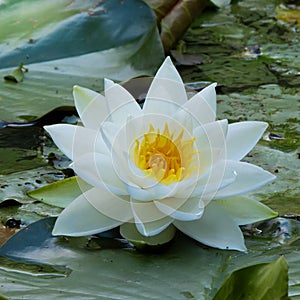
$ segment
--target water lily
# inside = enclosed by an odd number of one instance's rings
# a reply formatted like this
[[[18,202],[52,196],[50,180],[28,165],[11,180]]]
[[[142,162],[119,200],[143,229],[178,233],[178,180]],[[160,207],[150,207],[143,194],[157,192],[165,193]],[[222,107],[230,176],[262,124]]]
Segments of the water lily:
[[[272,181],[275,176],[255,165],[240,161],[256,144],[267,127],[267,123],[252,121],[229,124],[227,120],[216,120],[216,101],[215,82],[188,99],[187,92],[180,76],[170,58],[166,58],[153,80],[147,95],[142,109],[130,93],[120,85],[106,79],[104,95],[79,86],[74,87],[75,104],[82,123],[77,125],[60,124],[44,127],[58,147],[72,160],[71,166],[79,177],[91,186],[86,190],[62,211],[57,220],[53,230],[53,235],[81,236],[95,234],[120,226],[121,230],[130,223],[135,225],[135,229],[141,240],[146,237],[162,236],[167,229],[175,227],[187,235],[200,242],[213,247],[245,251],[244,238],[239,226],[276,216],[274,212],[262,203],[240,196]]]

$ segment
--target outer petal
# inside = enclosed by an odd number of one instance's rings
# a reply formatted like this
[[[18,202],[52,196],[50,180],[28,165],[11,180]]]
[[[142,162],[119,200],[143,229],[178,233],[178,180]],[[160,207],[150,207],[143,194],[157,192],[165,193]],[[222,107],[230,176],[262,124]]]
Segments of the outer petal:
[[[216,91],[215,89],[217,85],[217,83],[212,83],[212,84],[200,91],[199,94],[202,98],[206,100],[206,101],[210,106],[215,113],[216,111]]]
[[[154,78],[147,94],[145,102],[143,108],[144,113],[159,113],[169,115],[177,111],[178,108],[187,101],[187,96],[184,85],[180,76],[178,72],[172,62],[170,58],[171,57],[167,57],[156,74]]]
[[[74,86],[73,93],[75,104],[77,110],[81,120],[85,127],[91,128],[97,130],[98,130],[102,122],[106,119],[109,114],[108,108],[106,104],[105,98],[104,96],[89,89],[78,86]]]
[[[214,122],[216,118],[216,97],[215,88],[216,84],[211,84],[210,86],[195,95],[189,100],[175,113],[173,117],[183,123],[186,127],[190,128],[194,128],[207,123]]]
[[[128,195],[124,183],[120,179],[117,174],[112,163],[110,156],[97,153],[88,153],[81,156],[73,162],[71,166],[78,175],[85,181],[92,185],[97,187],[101,187],[106,186],[109,190],[118,195]]]
[[[128,91],[118,84],[116,84],[109,80],[105,78],[105,92],[106,104],[108,108],[109,112],[108,120],[117,124],[121,125],[125,123],[129,115],[136,117],[137,116],[142,115],[142,111],[140,107],[133,97]]]
[[[114,141],[119,131],[119,128],[115,123],[111,122],[104,122],[101,127],[100,129],[101,135],[108,149],[112,152],[113,148]]]
[[[85,153],[90,152],[96,152],[101,153],[108,154],[108,149],[102,138],[102,136],[94,130],[78,126],[66,124],[58,124],[54,125],[46,126],[43,128],[49,133],[52,138],[54,142],[65,155],[71,159],[78,157]]]
[[[214,201],[223,208],[231,217],[238,225],[244,225],[276,217],[278,214],[271,209],[265,205],[257,201],[243,197],[232,197]]]
[[[264,122],[247,121],[245,122],[239,122],[228,125],[228,131],[226,141],[227,155],[227,159],[232,160],[240,160],[254,147],[261,137],[266,128],[267,128],[268,124]]]
[[[199,152],[200,168],[200,174],[204,173],[209,168],[215,164],[218,161],[225,158],[226,153],[224,152],[226,140],[226,136],[228,124],[227,120],[221,120],[216,122],[208,123],[198,127],[194,130],[193,134],[196,139],[195,143]]]
[[[181,231],[187,235],[198,241],[202,243],[216,248],[225,249],[230,249],[242,251],[246,251],[243,234],[238,226],[234,220],[215,202],[211,202],[206,208],[203,215],[201,219],[194,221],[186,222],[178,221],[174,221],[174,225]]]
[[[103,214],[96,209],[88,202],[84,194],[82,194],[77,198],[68,206],[63,211],[59,216],[55,224],[52,234],[55,235],[80,236],[90,235],[102,232],[113,228],[118,226],[123,223],[122,221],[113,219]]]
[[[104,187],[103,189],[95,188],[90,190],[84,193],[84,196],[90,204],[92,204],[94,208],[108,217],[118,221],[127,222],[133,218],[133,216],[129,197],[122,196],[118,196],[112,193]]]
[[[169,198],[163,199],[159,201],[154,201],[154,203],[160,211],[167,215],[168,215],[177,220],[184,221],[188,221],[200,219],[204,211],[204,206],[198,196],[193,198],[186,199],[180,198]]]
[[[161,232],[169,226],[173,222],[173,218],[169,217],[164,214],[159,210],[157,208],[152,201],[146,202],[135,201],[132,197],[131,201],[131,205],[133,213],[135,223],[138,230],[142,235],[147,236],[152,236],[157,234]]]
[[[214,198],[217,199],[229,197],[238,195],[246,193],[256,189],[274,180],[276,176],[255,165],[250,164],[245,162],[231,161],[227,161],[227,166],[225,167],[231,169],[236,175],[236,180],[231,184],[217,192]]]
[[[197,196],[205,199],[205,202],[212,200],[215,194],[218,190],[226,187],[233,183],[236,179],[235,171],[229,168],[226,168],[226,161],[220,160],[201,176],[198,179],[197,185],[195,186],[193,191],[190,197],[195,197]]]

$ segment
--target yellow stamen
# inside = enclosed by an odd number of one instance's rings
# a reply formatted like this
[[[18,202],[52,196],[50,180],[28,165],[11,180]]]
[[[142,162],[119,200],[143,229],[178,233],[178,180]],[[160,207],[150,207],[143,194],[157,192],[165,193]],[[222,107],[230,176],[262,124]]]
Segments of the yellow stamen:
[[[167,122],[165,124],[162,135],[159,130],[160,129],[155,130],[154,126],[150,123],[148,132],[144,134],[142,140],[135,140],[135,145],[132,152],[135,165],[149,175],[153,176],[156,180],[162,184],[169,185],[175,182],[178,182],[193,174],[195,167],[191,166],[195,160],[195,155],[199,153],[194,146],[195,138],[183,140],[184,130],[181,131],[177,137],[173,140],[174,134],[170,132]]]

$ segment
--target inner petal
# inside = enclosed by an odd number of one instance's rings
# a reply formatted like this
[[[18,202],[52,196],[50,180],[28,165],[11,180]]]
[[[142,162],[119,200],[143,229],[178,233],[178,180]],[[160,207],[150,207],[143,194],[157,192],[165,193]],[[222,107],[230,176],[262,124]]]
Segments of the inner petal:
[[[195,173],[195,168],[193,165],[197,152],[194,144],[195,138],[184,139],[184,128],[176,137],[174,132],[170,132],[168,124],[166,122],[162,133],[151,124],[150,123],[148,132],[144,133],[143,137],[139,139],[136,139],[130,150],[130,156],[135,165],[145,173],[145,175],[149,175],[154,178],[160,183],[165,185],[169,185],[172,183],[181,181],[191,175]]]

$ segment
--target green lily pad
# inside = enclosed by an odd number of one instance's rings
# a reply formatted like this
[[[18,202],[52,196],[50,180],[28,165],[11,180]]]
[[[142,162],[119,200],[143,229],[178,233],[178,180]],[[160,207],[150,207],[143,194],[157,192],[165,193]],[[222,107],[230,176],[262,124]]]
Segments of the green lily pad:
[[[53,265],[41,262],[33,258],[25,258],[18,254],[19,247],[15,247],[15,243],[21,244],[24,250],[30,245],[32,250],[37,245],[41,246],[42,242],[45,248],[47,244],[51,244],[52,240],[54,239],[49,231],[54,225],[55,218],[48,218],[34,223],[26,228],[27,229],[17,233],[12,237],[10,242],[6,242],[0,249],[0,269],[2,270],[20,272],[24,274],[30,274],[36,276],[67,276],[71,271],[66,267]]]
[[[64,174],[48,166],[25,171],[18,172],[7,175],[0,175],[1,184],[0,189],[0,203],[6,200],[13,199],[22,203],[28,203],[33,202],[33,199],[27,196],[26,197],[26,193],[32,190],[42,186],[64,178]]]
[[[212,300],[229,300],[233,299],[240,300],[251,300],[255,299],[260,300],[269,300],[278,299],[285,300],[289,299],[288,294],[288,266],[284,257],[281,257],[274,262],[255,265],[240,269],[233,272]]]
[[[77,176],[73,177],[64,179],[28,192],[28,195],[33,198],[41,201],[45,203],[50,205],[59,207],[64,208],[74,200],[80,195],[92,187]]]
[[[132,77],[147,74],[151,76],[164,59],[163,50],[157,28],[156,19],[152,10],[142,0],[134,0],[122,2],[117,0],[100,2],[96,1],[46,1],[27,0],[20,2],[11,2],[0,4],[0,27],[2,28],[0,40],[0,77],[5,76],[14,67],[22,61],[28,68],[26,79],[16,86],[4,81],[0,83],[0,102],[4,104],[0,112],[0,118],[9,121],[14,121],[25,115],[41,116],[46,112],[56,107],[64,105],[73,105],[72,92],[72,87],[76,84],[102,91],[104,77],[116,80],[126,80]]]
[[[40,295],[37,291],[43,284],[43,294],[46,299],[60,298],[61,299],[75,298],[81,299],[85,297],[110,299],[127,297],[134,300],[149,299],[184,299],[191,296],[197,299],[212,299],[233,271],[240,270],[242,266],[256,269],[256,264],[273,262],[283,254],[289,264],[289,282],[291,291],[295,295],[300,295],[299,264],[299,247],[295,245],[281,247],[254,239],[247,241],[249,253],[238,253],[234,251],[224,251],[203,247],[199,244],[179,233],[168,250],[158,254],[141,253],[130,249],[121,249],[96,247],[89,248],[88,238],[62,238],[50,236],[55,218],[46,218],[30,225],[17,233],[0,248],[0,256],[8,258],[14,263],[10,270],[4,268],[8,266],[0,261],[0,272],[2,292],[9,297],[20,298],[26,289],[26,295],[33,299],[40,299]],[[45,271],[50,270],[39,275],[22,269],[24,263],[43,266]],[[262,282],[265,277],[253,275],[255,280],[253,284]],[[284,278],[286,273],[279,274],[274,272],[273,276]],[[284,271],[283,261],[278,260],[277,267],[282,266]],[[233,275],[239,277],[238,272]]]

